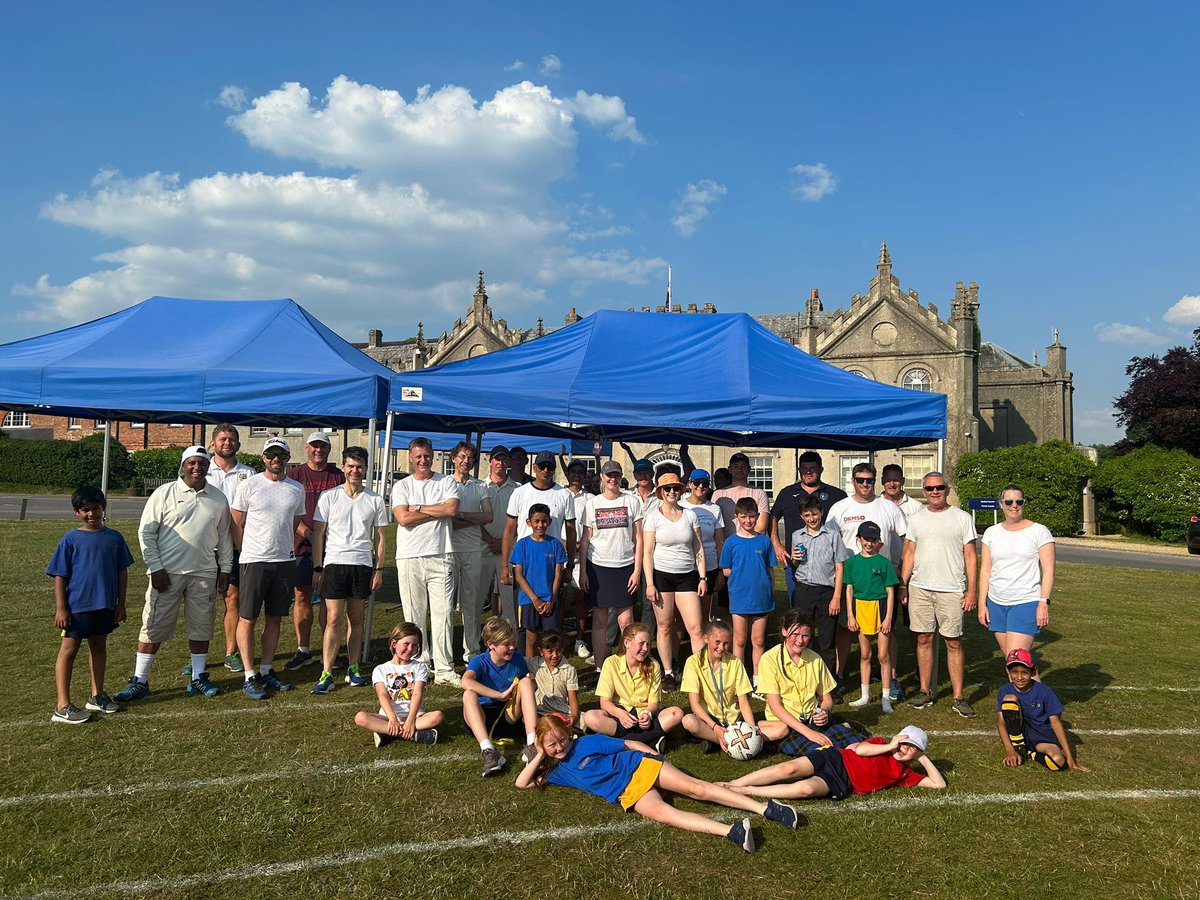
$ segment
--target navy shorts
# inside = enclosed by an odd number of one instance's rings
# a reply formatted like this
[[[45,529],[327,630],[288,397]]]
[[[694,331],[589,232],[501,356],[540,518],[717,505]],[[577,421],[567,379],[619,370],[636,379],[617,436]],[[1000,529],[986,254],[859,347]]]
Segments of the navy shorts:
[[[829,788],[829,799],[837,801],[842,800],[851,795],[853,791],[841,754],[838,749],[832,747],[824,749],[816,749],[806,753],[805,757],[812,763],[814,770],[814,775],[821,778]]]
[[[371,593],[370,586],[374,571],[371,566],[344,564],[329,564],[324,569],[321,586],[321,596],[338,600],[351,599],[366,600]]]
[[[543,615],[537,612],[533,604],[522,604],[518,606],[518,629],[537,633],[552,632],[559,632],[559,605],[556,601],[553,605],[551,612]]]
[[[517,738],[525,736],[523,719],[519,718],[515,721],[509,720],[505,714],[506,704],[494,701],[489,704],[481,704],[481,710],[484,716],[486,729],[491,736],[497,738]]]
[[[61,636],[78,640],[85,639],[94,636],[102,636],[110,634],[117,626],[115,619],[115,611],[111,609],[102,609],[70,614],[70,620],[67,628],[63,630]]]

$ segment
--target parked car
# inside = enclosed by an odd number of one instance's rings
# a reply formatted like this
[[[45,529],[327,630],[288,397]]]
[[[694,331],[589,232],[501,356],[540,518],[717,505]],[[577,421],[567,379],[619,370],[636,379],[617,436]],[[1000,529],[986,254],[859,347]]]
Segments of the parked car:
[[[1187,547],[1190,554],[1200,554],[1200,515],[1193,515],[1190,518],[1187,530]]]

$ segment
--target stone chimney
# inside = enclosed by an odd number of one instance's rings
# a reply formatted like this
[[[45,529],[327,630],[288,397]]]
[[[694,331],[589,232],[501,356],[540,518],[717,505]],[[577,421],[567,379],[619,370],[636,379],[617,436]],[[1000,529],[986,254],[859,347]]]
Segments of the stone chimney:
[[[377,348],[382,344],[383,338],[383,334],[381,329],[371,329],[368,333],[368,348]]]

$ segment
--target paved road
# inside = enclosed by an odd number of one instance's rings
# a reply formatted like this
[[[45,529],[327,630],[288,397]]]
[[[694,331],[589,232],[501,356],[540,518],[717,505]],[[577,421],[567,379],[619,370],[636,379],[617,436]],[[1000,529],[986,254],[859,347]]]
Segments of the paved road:
[[[74,518],[69,496],[55,495],[34,495],[27,498],[8,494],[0,496],[0,519],[19,519],[22,499],[27,499],[26,519],[49,519],[70,519]],[[147,499],[119,496],[109,497],[108,512],[109,518],[113,520],[138,520]]]
[[[1113,550],[1079,546],[1069,546],[1061,542],[1056,549],[1056,559],[1063,562],[1166,571],[1182,571],[1200,574],[1200,556],[1179,555],[1145,551]]]

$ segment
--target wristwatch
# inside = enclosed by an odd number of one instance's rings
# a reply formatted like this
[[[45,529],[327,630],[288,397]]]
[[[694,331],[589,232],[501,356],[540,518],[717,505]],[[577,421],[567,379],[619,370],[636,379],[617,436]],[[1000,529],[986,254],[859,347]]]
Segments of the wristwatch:
[[[422,508],[422,504],[417,504],[413,505],[412,510],[414,512],[420,512]]]
[[[317,565],[312,567],[312,571],[315,573],[320,573],[324,571],[324,567],[321,565]]]

